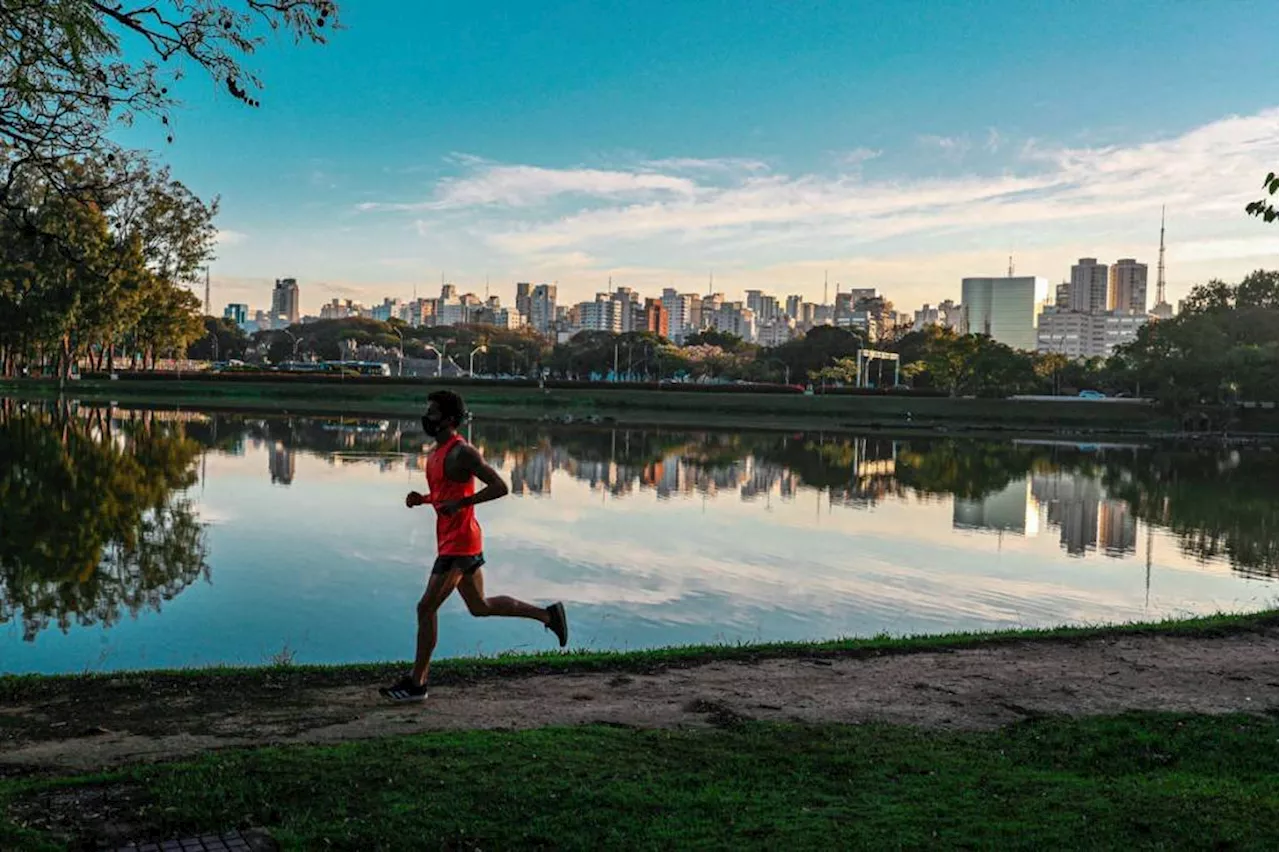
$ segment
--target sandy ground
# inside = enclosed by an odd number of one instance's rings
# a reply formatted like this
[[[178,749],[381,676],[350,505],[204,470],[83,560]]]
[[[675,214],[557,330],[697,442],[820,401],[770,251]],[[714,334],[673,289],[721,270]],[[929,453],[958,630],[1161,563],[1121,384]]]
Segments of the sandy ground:
[[[27,701],[0,703],[0,775],[94,770],[133,762],[175,759],[214,748],[283,743],[326,743],[440,729],[510,729],[593,723],[646,727],[706,726],[742,719],[856,723],[877,721],[946,729],[988,729],[1040,714],[1108,714],[1134,710],[1277,714],[1277,629],[1272,625],[1256,630],[1205,638],[1138,635],[1071,641],[1035,640],[950,651],[909,653],[859,659],[847,657],[768,659],[749,663],[711,662],[639,673],[550,674],[484,678],[468,683],[434,687],[424,704],[390,706],[375,693],[379,683],[305,686],[269,682],[234,689],[198,678],[141,691],[135,681],[116,690],[108,680],[95,689],[59,689]]]

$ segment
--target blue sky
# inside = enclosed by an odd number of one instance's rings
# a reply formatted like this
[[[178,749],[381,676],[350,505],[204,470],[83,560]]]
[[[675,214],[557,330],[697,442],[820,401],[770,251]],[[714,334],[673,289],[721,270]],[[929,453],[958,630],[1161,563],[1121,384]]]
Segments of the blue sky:
[[[713,2],[441,3],[346,0],[341,30],[326,47],[295,47],[279,38],[248,61],[266,83],[260,110],[246,109],[194,74],[177,87],[187,106],[176,116],[174,145],[146,123],[118,135],[127,144],[159,147],[179,178],[204,196],[221,195],[223,236],[213,270],[216,305],[238,300],[265,307],[273,277],[296,276],[306,312],[332,297],[376,299],[437,291],[442,273],[465,290],[483,291],[485,279],[508,301],[516,280],[558,281],[563,301],[588,298],[609,280],[656,293],[663,285],[703,291],[713,269],[718,289],[737,297],[748,287],[820,297],[824,270],[845,286],[878,286],[903,309],[958,296],[962,275],[1002,274],[1012,253],[1019,273],[1062,279],[1076,256],[1136,257],[1155,265],[1161,203],[1169,204],[1169,280],[1174,298],[1198,281],[1276,265],[1276,232],[1241,212],[1278,158],[1277,9],[1275,2],[935,2],[908,4]]]

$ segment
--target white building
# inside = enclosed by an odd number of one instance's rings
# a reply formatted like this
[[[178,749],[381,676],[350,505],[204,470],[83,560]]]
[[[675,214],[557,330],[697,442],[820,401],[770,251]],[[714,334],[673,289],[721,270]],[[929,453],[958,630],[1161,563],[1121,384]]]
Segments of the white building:
[[[938,326],[957,330],[963,327],[963,312],[960,306],[949,299],[936,306],[932,306],[928,303],[924,304],[922,309],[914,312],[912,330],[919,331],[929,326]]]
[[[662,303],[668,314],[668,323],[671,341],[678,345],[683,343],[686,337],[700,329],[693,326],[693,297],[687,294],[680,294],[672,288],[664,288],[662,298]],[[702,326],[706,325],[705,315],[702,319]]]
[[[788,342],[795,336],[795,321],[785,316],[780,316],[757,325],[755,342],[764,347],[776,347]]]
[[[741,302],[725,302],[715,312],[708,316],[704,315],[704,326],[721,333],[734,335],[748,341],[754,341],[757,337],[757,323],[755,313]]]
[[[594,301],[578,303],[577,308],[577,323],[582,330],[621,333],[623,324],[624,303],[617,301],[608,294],[602,293],[597,295]]]
[[[1048,280],[1038,276],[1022,276],[1018,277],[962,278],[962,304],[965,333],[984,334],[1015,349],[1034,351],[1037,345],[1036,324],[1048,295]]]
[[[1109,357],[1117,347],[1136,340],[1139,331],[1149,320],[1148,315],[1122,311],[1086,313],[1048,308],[1041,314],[1037,334],[1037,350],[1046,353],[1057,353],[1072,358]]]

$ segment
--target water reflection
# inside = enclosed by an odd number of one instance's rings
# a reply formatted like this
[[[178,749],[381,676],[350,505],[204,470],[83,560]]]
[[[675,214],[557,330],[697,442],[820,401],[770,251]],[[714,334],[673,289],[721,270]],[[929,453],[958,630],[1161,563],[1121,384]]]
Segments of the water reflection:
[[[117,412],[68,406],[22,407],[8,400],[0,400],[0,624],[19,618],[27,642],[55,622],[64,632],[73,624],[111,626],[127,613],[158,609],[208,572],[204,557],[203,532],[187,500],[178,493],[195,482],[201,443],[184,436],[184,424],[169,422],[149,412]]]
[[[562,473],[614,498],[651,490],[660,498],[737,496],[740,500],[792,499],[802,492],[819,491],[830,505],[868,510],[887,500],[953,498],[953,528],[1022,536],[1057,532],[1062,550],[1075,557],[1096,551],[1118,559],[1137,554],[1138,521],[1174,532],[1185,554],[1204,561],[1224,561],[1245,577],[1274,578],[1277,574],[1277,456],[1267,449],[1163,450],[1134,445],[1081,446],[1039,441],[1003,442],[929,438],[904,440],[812,434],[738,433],[549,426],[486,422],[472,426],[469,437],[510,480],[514,495],[547,497],[552,494],[553,474]],[[423,460],[423,437],[412,421],[215,416],[188,414],[188,434],[225,451],[243,454],[246,441],[256,450],[268,445],[270,481],[286,486],[294,481],[295,453],[319,454],[335,465],[363,464],[420,470]]]
[[[887,505],[935,504],[963,534],[1057,541],[1056,549],[1075,557],[1097,554],[1119,560],[1151,559],[1153,529],[1173,538],[1183,554],[1202,562],[1228,565],[1239,578],[1274,579],[1277,573],[1276,455],[1264,450],[1172,451],[1135,446],[1080,447],[1040,442],[994,442],[923,438],[907,440],[800,433],[740,433],[476,423],[468,435],[509,479],[517,497],[545,500],[568,476],[607,502],[651,495],[661,501],[726,500],[772,505],[810,499],[828,511],[871,512]],[[208,578],[204,531],[186,495],[203,482],[202,463],[217,457],[249,457],[263,483],[295,493],[316,487],[317,463],[299,464],[300,456],[321,459],[334,469],[356,466],[417,476],[423,461],[424,437],[413,421],[388,419],[283,417],[138,410],[90,406],[22,407],[5,400],[0,414],[0,623],[19,619],[27,642],[50,625],[114,625],[124,614],[157,609],[202,577]],[[285,554],[256,539],[234,542],[244,550],[236,569]],[[295,524],[310,546],[323,547],[333,528],[306,528],[306,516],[281,514],[281,524]],[[628,582],[609,573],[609,553],[597,565],[576,567],[594,583]],[[757,553],[719,552],[720,560],[756,564]]]

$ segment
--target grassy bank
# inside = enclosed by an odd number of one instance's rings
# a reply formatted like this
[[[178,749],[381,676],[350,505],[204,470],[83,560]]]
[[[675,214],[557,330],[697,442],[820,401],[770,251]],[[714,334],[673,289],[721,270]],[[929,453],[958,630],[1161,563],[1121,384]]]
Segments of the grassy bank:
[[[432,683],[439,685],[464,683],[483,678],[520,676],[546,673],[641,672],[721,661],[750,661],[781,658],[867,657],[941,651],[1019,642],[1078,642],[1107,637],[1156,635],[1206,638],[1274,630],[1280,611],[1274,609],[1251,613],[1237,613],[1150,622],[891,637],[850,638],[816,642],[784,642],[731,645],[696,645],[632,651],[571,651],[439,659],[432,664]],[[110,685],[112,695],[122,699],[168,689],[185,689],[199,683],[211,690],[265,690],[270,695],[293,682],[316,687],[374,682],[403,672],[409,665],[408,660],[369,664],[323,665],[276,664],[259,667],[223,667],[54,675],[0,675],[0,701],[47,700],[70,690],[92,692],[105,683]]]
[[[329,747],[297,747],[219,752],[193,762],[133,769],[87,778],[0,781],[0,848],[18,851],[84,847],[88,838],[171,838],[254,826],[266,828],[287,849],[861,849],[924,848],[1075,849],[1274,849],[1276,844],[1276,724],[1273,719],[1135,714],[1111,718],[1041,719],[989,733],[946,733],[887,726],[800,726],[726,722],[719,730],[649,731],[596,727],[419,735]]]
[[[514,732],[489,731],[437,732],[322,746],[269,747],[216,751],[197,759],[72,777],[0,774],[0,850],[86,849],[96,841],[156,840],[263,827],[287,849],[773,849],[1000,848],[1272,849],[1276,845],[1276,719],[1259,715],[1203,716],[1145,713],[1083,718],[1038,717],[991,732],[956,732],[887,725],[768,724],[726,713],[709,715],[713,728],[648,730],[595,725]],[[905,654],[1016,642],[1073,642],[1144,635],[1208,638],[1275,631],[1278,612],[1269,611],[1153,623],[738,646],[699,646],[635,652],[520,655],[439,661],[432,674],[436,684],[546,672],[649,671],[717,660]],[[154,713],[167,695],[182,694],[178,713],[222,695],[273,706],[289,698],[291,683],[309,687],[368,682],[405,664],[369,666],[288,666],[0,679],[0,701],[52,707],[73,701],[77,726],[112,725],[92,708],[142,698]],[[430,712],[429,705],[394,711],[409,715]]]
[[[541,390],[490,383],[458,387],[476,412],[489,417],[533,418],[546,414],[598,414],[630,423],[679,424],[691,426],[750,425],[778,428],[863,428],[904,430],[973,428],[991,431],[1070,432],[1137,434],[1174,431],[1178,425],[1155,406],[1135,403],[969,399],[905,396],[798,395],[763,393],[705,393],[674,389],[652,390],[598,388]],[[66,393],[85,400],[93,400],[278,411],[418,417],[431,386],[429,381],[346,382],[133,380],[121,381],[83,380],[67,384]],[[58,393],[56,383],[44,381],[0,382],[0,395],[47,396]],[[1242,427],[1253,431],[1257,423]]]

